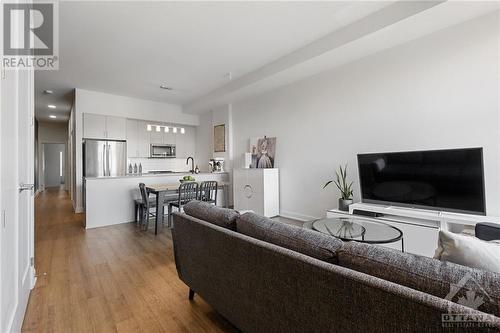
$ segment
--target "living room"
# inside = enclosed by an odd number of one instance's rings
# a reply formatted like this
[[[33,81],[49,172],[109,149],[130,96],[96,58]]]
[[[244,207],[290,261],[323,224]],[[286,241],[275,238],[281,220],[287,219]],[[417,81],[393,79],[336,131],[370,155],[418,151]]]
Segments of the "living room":
[[[195,2],[50,2],[54,7],[57,68],[4,68],[0,135],[2,184],[2,252],[14,254],[2,259],[0,331],[95,331],[177,331],[252,332],[357,331],[386,332],[500,330],[500,59],[500,3],[495,1]],[[51,170],[57,181],[46,180]],[[54,157],[47,152],[57,146]]]

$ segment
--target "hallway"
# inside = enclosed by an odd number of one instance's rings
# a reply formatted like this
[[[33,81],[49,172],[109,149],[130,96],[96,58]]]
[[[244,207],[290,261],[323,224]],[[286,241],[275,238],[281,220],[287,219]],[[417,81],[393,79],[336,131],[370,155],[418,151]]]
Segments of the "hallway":
[[[164,228],[156,238],[151,228],[146,232],[140,231],[133,223],[87,230],[83,226],[83,214],[74,214],[68,192],[56,188],[43,191],[35,200],[35,264],[38,280],[31,294],[23,326],[23,332],[185,332],[189,331],[218,332],[234,331],[233,327],[198,296],[192,303],[188,301],[188,288],[178,279],[173,256],[170,232]]]

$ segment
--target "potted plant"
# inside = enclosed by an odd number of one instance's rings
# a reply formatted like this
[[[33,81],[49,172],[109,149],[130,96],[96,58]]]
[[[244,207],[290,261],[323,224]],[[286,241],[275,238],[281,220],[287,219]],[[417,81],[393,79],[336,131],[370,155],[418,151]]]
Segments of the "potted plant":
[[[353,182],[347,183],[347,163],[343,169],[341,165],[338,171],[335,171],[336,179],[328,181],[323,187],[323,189],[332,183],[334,183],[339,190],[341,194],[341,198],[339,200],[339,210],[345,211],[349,211],[349,205],[353,203],[353,199],[352,198],[353,192],[352,188]]]

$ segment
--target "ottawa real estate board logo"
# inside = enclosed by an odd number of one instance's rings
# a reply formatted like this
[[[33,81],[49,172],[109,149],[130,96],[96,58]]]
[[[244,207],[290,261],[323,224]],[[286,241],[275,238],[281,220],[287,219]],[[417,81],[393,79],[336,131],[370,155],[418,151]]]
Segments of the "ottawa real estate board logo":
[[[26,69],[49,70],[57,70],[59,61],[58,52],[58,3],[49,1],[26,3],[21,2],[11,3],[2,1],[1,11],[2,9],[3,33],[1,68],[6,69]]]

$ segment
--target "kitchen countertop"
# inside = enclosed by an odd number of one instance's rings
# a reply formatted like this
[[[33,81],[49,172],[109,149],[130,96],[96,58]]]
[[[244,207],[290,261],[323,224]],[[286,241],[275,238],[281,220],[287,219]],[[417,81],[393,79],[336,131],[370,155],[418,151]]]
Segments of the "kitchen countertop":
[[[227,172],[216,172],[212,173],[206,172],[201,172],[198,174],[193,174],[188,171],[184,172],[177,172],[158,174],[143,173],[141,174],[129,174],[121,176],[112,176],[90,177],[83,177],[87,180],[113,179],[128,178],[126,179],[132,178],[155,177],[164,177],[173,176],[178,177],[181,175],[191,175],[196,178],[197,175],[210,175],[227,174]]]

